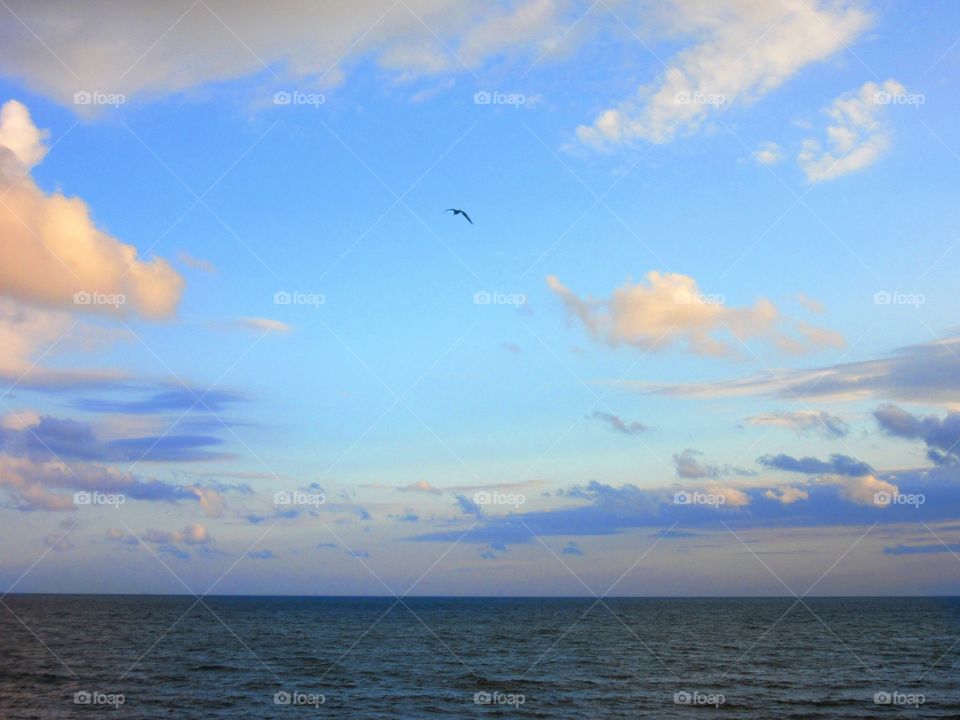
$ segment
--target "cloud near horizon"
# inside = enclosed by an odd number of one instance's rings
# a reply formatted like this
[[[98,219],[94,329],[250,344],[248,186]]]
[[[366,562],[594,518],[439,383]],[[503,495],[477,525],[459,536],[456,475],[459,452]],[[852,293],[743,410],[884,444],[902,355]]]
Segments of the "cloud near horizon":
[[[0,110],[0,179],[5,193],[0,208],[0,294],[22,301],[68,310],[118,315],[135,314],[155,321],[175,314],[184,286],[183,278],[163,259],[139,259],[136,247],[123,243],[97,228],[89,208],[82,199],[68,197],[59,192],[47,193],[38,186],[30,175],[31,168],[46,155],[45,134],[36,128],[26,107],[16,100],[9,100]]]
[[[839,333],[788,320],[782,316],[772,302],[760,297],[752,307],[737,308],[727,307],[722,296],[709,296],[701,292],[695,279],[681,274],[652,271],[639,283],[628,282],[614,290],[610,300],[582,299],[554,276],[547,277],[548,286],[562,301],[569,317],[578,319],[594,340],[615,347],[626,344],[642,350],[664,350],[677,346],[696,355],[726,357],[743,355],[740,343],[756,339],[761,340],[788,354],[804,354],[828,348],[843,348],[846,342]],[[792,328],[794,335],[784,332],[784,325]]]
[[[576,537],[614,535],[640,528],[675,528],[671,533],[686,533],[693,529],[708,530],[821,527],[866,527],[876,522],[893,525],[952,520],[960,498],[960,482],[954,476],[914,473],[900,476],[896,484],[873,475],[855,477],[827,476],[803,485],[759,485],[734,489],[708,485],[686,491],[707,494],[730,493],[722,505],[675,502],[679,488],[644,489],[629,483],[618,487],[594,481],[584,485],[575,485],[559,494],[579,504],[554,509],[480,517],[478,525],[464,534],[466,528],[440,529],[407,538],[420,542],[511,543],[534,543],[537,537],[561,536]],[[918,506],[902,504],[879,505],[874,501],[877,492],[924,493],[926,502]]]
[[[93,491],[122,494],[132,500],[176,503],[182,500],[196,501],[207,517],[222,517],[226,506],[222,491],[214,487],[197,484],[182,485],[155,479],[143,479],[119,468],[116,464],[147,462],[179,462],[216,459],[223,456],[207,448],[221,441],[214,437],[173,435],[105,440],[97,435],[92,426],[78,421],[28,414],[4,417],[0,427],[0,485],[18,510],[68,511],[77,509],[72,494],[62,494],[58,491]]]

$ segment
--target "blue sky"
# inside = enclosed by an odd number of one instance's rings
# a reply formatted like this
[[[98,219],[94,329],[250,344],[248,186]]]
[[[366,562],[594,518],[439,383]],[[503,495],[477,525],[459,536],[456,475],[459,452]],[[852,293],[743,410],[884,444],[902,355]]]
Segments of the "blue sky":
[[[146,13],[14,2],[1,13],[0,274],[0,498],[4,590],[143,592],[533,594],[775,594],[792,590],[831,594],[955,593],[960,531],[960,376],[954,277],[960,218],[955,199],[960,167],[957,91],[960,14],[950,3],[784,2],[504,2],[480,12],[446,0],[398,3],[290,4],[268,13],[212,2],[169,4]],[[475,224],[443,212],[466,208]]]

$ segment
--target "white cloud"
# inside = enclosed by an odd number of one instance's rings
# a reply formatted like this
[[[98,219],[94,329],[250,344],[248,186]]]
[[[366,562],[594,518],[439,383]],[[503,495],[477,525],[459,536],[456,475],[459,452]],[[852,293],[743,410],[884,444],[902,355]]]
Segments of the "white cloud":
[[[174,313],[184,285],[182,278],[162,259],[142,260],[133,246],[124,244],[97,228],[85,203],[78,198],[69,198],[58,192],[48,194],[38,187],[29,175],[31,165],[44,156],[43,136],[33,124],[25,106],[11,99],[0,112],[0,179],[5,187],[0,210],[0,294],[34,303],[109,314],[136,313],[152,319],[167,317]]]
[[[653,85],[639,88],[636,96],[600,113],[592,125],[577,128],[581,141],[600,147],[639,140],[661,143],[670,142],[678,131],[694,131],[713,115],[756,100],[778,87],[806,66],[829,57],[854,40],[869,24],[868,14],[855,5],[809,0],[782,0],[778,2],[751,0],[673,0],[671,29],[675,34],[694,37],[693,44],[669,59],[665,70]]]
[[[885,493],[894,494],[898,493],[898,486],[870,475],[855,477],[835,476],[831,475],[823,478],[824,482],[839,486],[841,495],[848,500],[863,505],[876,506],[875,497],[877,493]]]
[[[779,162],[783,156],[781,147],[776,142],[764,142],[751,155],[757,163],[764,166],[773,165]]]
[[[867,82],[859,90],[836,99],[825,111],[831,120],[826,130],[826,147],[818,139],[810,138],[805,140],[798,158],[798,163],[810,182],[819,182],[839,177],[864,168],[876,161],[889,147],[890,139],[888,130],[880,121],[880,117],[887,103],[881,101],[885,97],[905,95],[905,89],[900,83],[891,79],[882,84]]]
[[[7,162],[15,158],[20,170],[27,170],[41,161],[46,154],[47,150],[45,143],[47,133],[36,128],[33,123],[28,110],[22,103],[15,101],[9,101],[0,108],[0,145],[12,153],[13,158],[7,158]]]
[[[730,507],[744,507],[750,504],[750,498],[746,493],[734,488],[715,483],[709,483],[705,489],[708,494],[720,496],[724,498],[724,505]]]
[[[293,330],[292,326],[284,322],[273,319],[258,317],[239,317],[234,322],[236,327],[258,333],[275,333],[286,334]]]
[[[553,276],[546,278],[550,288],[561,298],[570,316],[578,318],[595,340],[614,346],[626,344],[642,349],[661,350],[680,345],[695,355],[726,356],[740,354],[739,344],[728,340],[729,335],[743,341],[760,338],[782,351],[795,354],[815,351],[827,347],[843,347],[844,341],[840,334],[787,320],[769,300],[759,298],[752,307],[734,308],[725,306],[724,297],[707,295],[700,291],[695,279],[676,273],[661,273],[654,271],[647,274],[646,282],[628,283],[614,290],[609,300],[582,299]],[[789,325],[796,335],[789,335],[782,328]]]
[[[66,0],[43,2],[10,0],[11,7],[32,32],[10,18],[0,51],[0,67],[26,80],[29,86],[70,105],[77,91],[117,93],[127,96],[156,96],[180,92],[205,84],[259,74],[268,82],[328,87],[342,82],[350,66],[361,58],[370,57],[401,76],[464,70],[461,62],[474,69],[490,58],[519,53],[534,58],[560,34],[567,23],[560,13],[568,4],[559,0],[509,0],[480,7],[457,0],[406,0],[392,5],[382,0],[283,0],[272,4],[215,0],[195,4],[188,0],[141,4]],[[75,109],[97,109],[89,104]]]

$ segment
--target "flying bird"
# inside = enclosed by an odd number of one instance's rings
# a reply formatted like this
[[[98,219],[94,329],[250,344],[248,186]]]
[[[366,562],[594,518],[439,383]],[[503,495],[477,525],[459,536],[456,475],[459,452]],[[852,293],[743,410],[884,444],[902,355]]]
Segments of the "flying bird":
[[[464,211],[460,209],[453,208],[449,208],[444,212],[453,212],[454,216],[461,215],[472,225],[473,223],[471,219],[468,214]]]

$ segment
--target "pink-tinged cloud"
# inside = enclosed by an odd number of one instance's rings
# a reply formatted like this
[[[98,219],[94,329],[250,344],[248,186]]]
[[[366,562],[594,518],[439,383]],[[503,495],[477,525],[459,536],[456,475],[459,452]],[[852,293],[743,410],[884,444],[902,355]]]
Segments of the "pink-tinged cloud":
[[[790,320],[782,316],[774,304],[762,297],[749,307],[727,307],[723,295],[708,295],[701,292],[695,279],[678,273],[663,273],[652,271],[639,283],[627,282],[614,290],[609,300],[582,299],[553,276],[547,278],[548,285],[563,302],[568,314],[581,322],[595,340],[612,346],[629,345],[645,350],[662,350],[677,346],[698,355],[713,356],[733,356],[743,353],[742,342],[760,339],[787,354],[801,354],[817,351],[827,347],[842,348],[845,343],[842,336],[831,331]]]
[[[77,310],[110,314],[137,314],[150,319],[161,319],[173,315],[185,286],[182,278],[164,259],[141,259],[135,247],[121,242],[96,227],[89,208],[83,200],[56,192],[48,194],[36,185],[29,171],[45,156],[44,134],[35,127],[25,106],[12,99],[0,111],[0,183],[5,191],[0,207],[0,293],[28,302]]]

